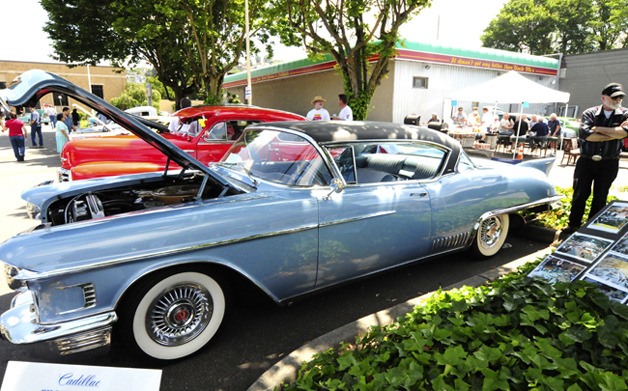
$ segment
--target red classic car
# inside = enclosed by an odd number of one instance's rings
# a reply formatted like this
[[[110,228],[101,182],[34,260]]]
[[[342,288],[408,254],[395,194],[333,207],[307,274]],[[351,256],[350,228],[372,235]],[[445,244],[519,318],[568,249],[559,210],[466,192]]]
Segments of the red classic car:
[[[305,120],[303,116],[279,110],[246,106],[200,106],[186,108],[174,113],[168,128],[158,124],[150,123],[152,127],[166,139],[205,164],[218,161],[239,136],[244,128],[251,124],[263,122]],[[108,136],[77,138],[67,143],[61,154],[61,167],[59,171],[59,181],[65,181],[86,179],[107,176],[120,175],[163,170],[168,163],[170,168],[177,169],[176,164],[167,161],[166,157],[140,138],[130,134],[119,134]]]

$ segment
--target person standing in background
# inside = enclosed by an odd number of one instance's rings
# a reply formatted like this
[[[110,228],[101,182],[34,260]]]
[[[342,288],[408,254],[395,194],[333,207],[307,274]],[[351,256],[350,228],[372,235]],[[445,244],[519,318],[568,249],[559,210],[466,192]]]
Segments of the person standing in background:
[[[486,133],[490,133],[490,129],[492,124],[494,121],[494,115],[490,112],[488,107],[483,107],[483,112],[481,120],[482,126],[482,131],[483,129]]]
[[[561,132],[561,126],[560,122],[557,118],[557,113],[552,113],[548,122],[549,132],[549,136],[553,138],[550,142],[550,147],[554,150],[556,150],[557,142],[560,138]]]
[[[25,157],[25,140],[27,136],[26,128],[24,123],[18,119],[16,113],[10,113],[9,118],[6,122],[2,127],[3,132],[8,129],[9,133],[8,133],[15,157],[18,162],[23,162]]]
[[[315,107],[308,112],[306,116],[307,120],[314,121],[320,120],[324,121],[328,121],[331,119],[329,113],[323,106],[326,100],[320,96],[315,96],[311,103]]]
[[[32,148],[44,148],[43,143],[43,138],[41,126],[41,118],[39,113],[34,107],[30,107],[30,120],[29,124],[31,129],[31,136]],[[36,141],[38,137],[39,145]]]
[[[602,105],[589,108],[583,112],[579,132],[579,138],[581,155],[577,161],[574,173],[572,206],[569,218],[569,226],[564,231],[569,234],[578,230],[582,224],[586,203],[593,186],[593,197],[588,218],[589,219],[603,209],[606,204],[609,190],[619,171],[619,159],[623,144],[623,139],[628,137],[628,108],[620,106],[625,95],[622,84],[616,83],[610,83],[602,91],[601,99]]]
[[[64,115],[65,114],[61,113],[56,116],[57,122],[55,128],[55,138],[57,147],[57,151],[60,155],[65,145],[70,139],[69,134],[69,130],[67,126],[64,122]]]
[[[73,130],[77,130],[74,126],[72,116],[71,118],[70,108],[66,106],[67,107],[63,107],[62,111],[63,117],[63,121],[66,125],[68,127],[68,131],[70,134]]]
[[[57,113],[55,107],[50,105],[46,105],[44,109],[46,115],[48,115],[50,122],[51,127],[54,128],[56,127],[57,117]]]
[[[341,109],[338,115],[333,115],[330,119],[336,120],[340,120],[353,121],[353,115],[352,110],[348,104],[348,99],[346,94],[338,94],[338,104]]]
[[[75,131],[77,129],[79,129],[80,121],[80,115],[75,107],[72,111],[71,115],[72,123],[74,127]]]

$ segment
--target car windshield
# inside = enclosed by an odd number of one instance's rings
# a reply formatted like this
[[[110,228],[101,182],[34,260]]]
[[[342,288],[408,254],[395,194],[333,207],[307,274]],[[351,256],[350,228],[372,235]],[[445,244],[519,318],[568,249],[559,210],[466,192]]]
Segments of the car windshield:
[[[320,153],[310,142],[301,136],[293,133],[273,130],[251,130],[233,146],[223,158],[222,162],[238,167],[257,179],[294,187],[309,187],[317,185],[328,185],[332,177],[331,173]]]

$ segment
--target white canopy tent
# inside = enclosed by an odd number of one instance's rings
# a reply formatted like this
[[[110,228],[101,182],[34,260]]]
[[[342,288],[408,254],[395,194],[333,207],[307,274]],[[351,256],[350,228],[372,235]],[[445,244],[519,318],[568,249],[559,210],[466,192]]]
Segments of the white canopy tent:
[[[483,83],[458,90],[452,93],[452,98],[462,100],[483,102],[508,103],[517,103],[521,104],[521,113],[523,113],[523,103],[541,103],[554,102],[567,103],[570,97],[570,93],[560,91],[543,86],[523,76],[515,71],[510,71],[502,75],[494,78]],[[518,142],[518,130],[516,143]]]
[[[484,102],[517,103],[527,102],[530,103],[539,103],[556,102],[565,103],[569,101],[570,94],[543,86],[523,76],[514,70],[477,85],[464,88],[453,92],[451,97],[459,100],[463,100]]]

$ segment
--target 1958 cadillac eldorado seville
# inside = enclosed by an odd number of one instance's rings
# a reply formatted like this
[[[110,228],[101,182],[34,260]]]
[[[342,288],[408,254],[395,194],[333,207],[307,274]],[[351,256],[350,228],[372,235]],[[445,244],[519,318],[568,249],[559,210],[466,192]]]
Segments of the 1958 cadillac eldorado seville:
[[[373,122],[278,122],[250,125],[219,162],[207,166],[146,127],[138,118],[121,112],[95,96],[54,75],[40,71],[28,71],[0,95],[8,105],[28,105],[50,92],[67,94],[120,123],[162,153],[179,169],[165,171],[43,185],[22,194],[42,223],[0,244],[0,256],[9,286],[17,291],[11,307],[0,317],[1,336],[15,344],[46,342],[66,354],[108,345],[113,337],[128,338],[124,346],[163,361],[189,356],[210,342],[223,322],[234,283],[244,281],[257,287],[278,303],[287,303],[306,294],[385,270],[451,252],[468,250],[480,257],[492,257],[503,247],[511,219],[517,212],[549,204],[559,199],[545,172],[525,163],[496,168],[475,166],[456,141],[439,132],[420,127]],[[546,170],[548,159],[533,162]]]

